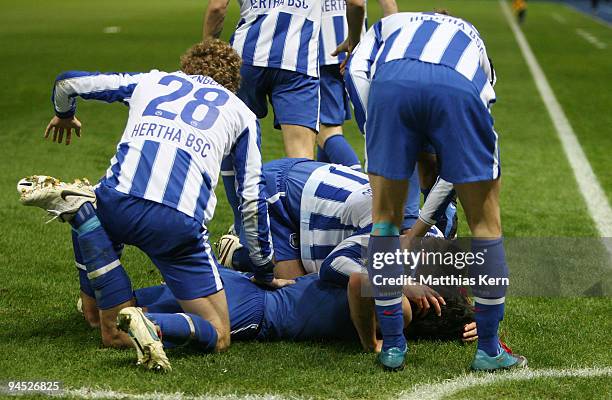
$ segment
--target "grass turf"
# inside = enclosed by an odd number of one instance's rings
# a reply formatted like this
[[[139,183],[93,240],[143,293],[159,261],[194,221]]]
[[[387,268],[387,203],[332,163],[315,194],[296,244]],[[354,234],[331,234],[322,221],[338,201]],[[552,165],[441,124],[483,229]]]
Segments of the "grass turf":
[[[83,136],[68,147],[42,142],[42,132],[53,112],[48,99],[55,74],[68,69],[131,71],[178,69],[178,55],[199,38],[204,4],[200,1],[166,2],[162,1],[98,2],[25,0],[4,7],[0,19],[0,47],[3,54],[0,102],[3,123],[0,179],[0,381],[33,379],[62,380],[67,388],[91,386],[130,393],[179,391],[194,394],[274,394],[320,398],[390,398],[416,384],[449,379],[466,372],[475,348],[454,343],[411,342],[407,370],[396,374],[384,374],[375,363],[373,356],[360,353],[357,344],[325,343],[234,343],[230,352],[220,355],[203,355],[191,350],[169,352],[175,372],[160,377],[135,369],[133,352],[101,348],[99,333],[88,329],[74,308],[78,286],[75,276],[67,227],[56,223],[45,225],[42,212],[19,206],[14,187],[20,177],[35,173],[55,175],[65,179],[83,176],[95,178],[104,173],[123,127],[128,110],[122,106],[80,101],[78,114],[84,124]],[[480,29],[498,71],[498,104],[493,109],[502,149],[504,187],[502,201],[504,230],[507,237],[593,237],[597,234],[530,75],[496,1],[400,1],[401,10],[427,10],[440,5],[473,22]],[[558,4],[531,3],[525,32],[608,195],[612,192],[609,155],[610,90],[603,90],[610,80],[610,50],[597,50],[574,33],[579,25],[610,44],[610,30]],[[532,368],[563,368],[610,365],[612,303],[609,298],[556,298],[510,297],[503,329],[510,346],[529,357]],[[492,394],[506,398],[541,397],[573,396],[608,398],[612,389],[609,378],[574,379],[540,379],[525,383],[505,383],[462,391],[461,396],[478,397]],[[123,260],[136,288],[160,282],[159,274],[142,253],[130,247]],[[266,160],[282,157],[282,145],[268,118],[263,123],[263,152]],[[216,236],[230,224],[231,214],[221,199],[210,230]],[[344,131],[359,153],[364,145],[352,121]],[[237,17],[237,6],[233,2],[224,33],[227,38]],[[549,17],[551,11],[563,14],[568,26],[561,26]],[[119,34],[102,33],[106,26],[121,26]],[[370,22],[378,17],[375,2],[370,2]]]

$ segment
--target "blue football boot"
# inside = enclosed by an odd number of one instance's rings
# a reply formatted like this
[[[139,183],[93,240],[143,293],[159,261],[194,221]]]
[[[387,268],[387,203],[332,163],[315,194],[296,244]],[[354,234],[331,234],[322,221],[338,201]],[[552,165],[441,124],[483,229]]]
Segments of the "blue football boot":
[[[477,350],[477,351],[471,365],[471,369],[475,371],[488,371],[490,372],[498,370],[504,370],[518,368],[526,368],[528,363],[526,357],[514,354],[513,354],[509,348],[502,344],[499,348],[499,354],[495,356],[489,356],[484,350]]]
[[[378,358],[379,361],[386,370],[393,371],[401,371],[404,367],[406,355],[408,348],[406,343],[403,350],[397,347],[393,347],[387,350],[383,350],[379,353]]]

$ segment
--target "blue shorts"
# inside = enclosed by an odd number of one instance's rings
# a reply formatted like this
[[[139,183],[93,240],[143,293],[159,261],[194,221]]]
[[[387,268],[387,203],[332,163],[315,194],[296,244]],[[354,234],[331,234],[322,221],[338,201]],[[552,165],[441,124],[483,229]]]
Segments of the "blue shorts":
[[[242,64],[241,73],[242,82],[237,95],[256,115],[260,119],[265,117],[268,112],[268,97],[271,103],[274,113],[274,127],[279,130],[281,124],[304,126],[318,132],[319,128],[319,79],[302,73],[274,68],[259,67]]]
[[[194,219],[168,206],[119,192],[102,184],[96,189],[98,218],[113,243],[136,246],[146,254],[158,268],[166,283],[177,299],[188,300],[208,296],[224,288],[219,275],[217,262],[211,250],[206,229]]]
[[[493,128],[493,119],[483,103],[474,85],[462,75],[449,67],[407,59],[387,62],[377,70],[370,89],[366,126],[366,141],[368,164],[368,172],[390,179],[409,179],[414,169],[418,153],[423,147],[427,140],[432,144],[437,154],[440,165],[440,177],[454,184],[498,179],[500,172],[498,137]]]
[[[345,89],[343,77],[341,76],[339,65],[333,65],[320,66],[320,93],[321,97],[320,112],[320,122],[325,125],[334,126],[342,125],[347,120],[351,120],[351,113],[348,95]]]
[[[270,196],[278,193],[282,194],[273,203],[269,203],[270,228],[273,242],[275,261],[300,260],[299,238],[300,226],[300,207],[303,188],[313,171],[325,164],[306,159],[283,158],[266,163],[263,167],[263,171],[266,181],[266,190]]]

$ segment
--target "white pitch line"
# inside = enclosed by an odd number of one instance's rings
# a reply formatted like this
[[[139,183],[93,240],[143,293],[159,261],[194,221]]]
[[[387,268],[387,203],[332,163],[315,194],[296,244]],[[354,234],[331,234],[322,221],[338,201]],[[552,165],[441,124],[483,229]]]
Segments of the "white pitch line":
[[[298,399],[298,397],[287,397],[275,395],[239,395],[235,394],[223,395],[189,395],[179,392],[174,393],[154,392],[135,394],[110,390],[106,390],[90,388],[84,388],[63,390],[51,396],[70,396],[85,399],[123,399],[146,400],[279,400]]]
[[[510,372],[484,373],[473,373],[437,383],[417,385],[411,391],[402,393],[399,397],[400,400],[437,400],[453,394],[462,390],[474,387],[510,381],[517,381],[530,380],[540,378],[565,378],[570,377],[584,378],[604,376],[612,376],[612,367],[607,367],[603,368],[561,369],[547,369],[537,370],[523,369]]]
[[[566,24],[566,19],[564,17],[557,13],[552,13],[551,15],[553,19],[562,24]]]
[[[577,27],[576,32],[576,33],[588,42],[593,45],[597,48],[600,49],[604,49],[607,47],[606,43],[601,42],[599,39],[592,34],[582,29],[578,28]]]
[[[534,81],[560,139],[564,151],[572,169],[580,191],[601,237],[609,239],[602,241],[612,258],[612,210],[604,191],[601,187],[575,134],[545,75],[521,30],[513,18],[509,7],[505,0],[499,0],[500,5],[510,27],[513,32],[520,49],[533,77]]]

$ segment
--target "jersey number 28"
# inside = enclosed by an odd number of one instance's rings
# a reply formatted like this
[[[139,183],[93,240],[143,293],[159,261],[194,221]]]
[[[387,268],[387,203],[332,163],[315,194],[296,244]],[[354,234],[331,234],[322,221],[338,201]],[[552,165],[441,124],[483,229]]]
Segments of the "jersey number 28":
[[[180,115],[181,119],[186,123],[198,129],[205,130],[210,129],[216,121],[219,115],[219,111],[218,107],[222,106],[228,101],[229,96],[225,91],[215,88],[204,87],[197,90],[193,93],[193,100],[186,103]],[[144,111],[142,116],[155,116],[171,120],[176,118],[178,114],[159,108],[164,103],[169,103],[177,100],[190,94],[193,89],[193,84],[189,81],[176,75],[166,75],[157,83],[167,86],[172,82],[176,81],[181,83],[181,86],[175,91],[169,94],[158,97],[149,102]],[[209,108],[203,118],[199,120],[193,118],[195,111],[201,104]],[[204,97],[209,93],[215,93],[216,95],[211,101]]]

